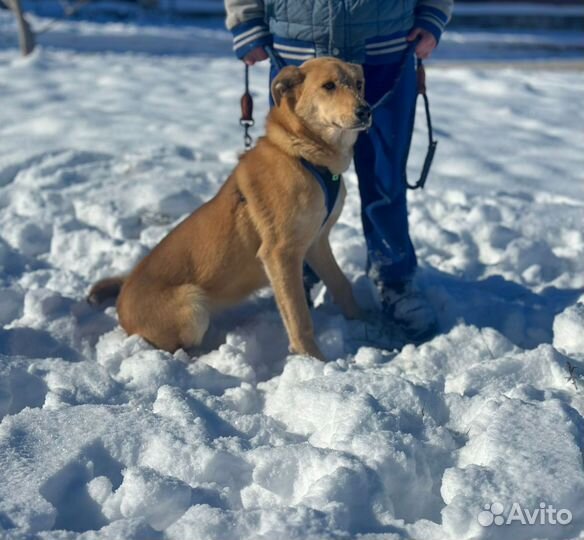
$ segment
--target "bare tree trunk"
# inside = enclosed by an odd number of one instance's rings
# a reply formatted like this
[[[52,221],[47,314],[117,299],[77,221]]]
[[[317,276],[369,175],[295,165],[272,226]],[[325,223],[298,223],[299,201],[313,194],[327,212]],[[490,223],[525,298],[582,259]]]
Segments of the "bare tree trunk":
[[[30,54],[35,49],[35,40],[34,35],[27,20],[25,18],[22,9],[20,0],[3,0],[14,13],[17,20],[18,27],[20,48],[23,55],[25,56]]]

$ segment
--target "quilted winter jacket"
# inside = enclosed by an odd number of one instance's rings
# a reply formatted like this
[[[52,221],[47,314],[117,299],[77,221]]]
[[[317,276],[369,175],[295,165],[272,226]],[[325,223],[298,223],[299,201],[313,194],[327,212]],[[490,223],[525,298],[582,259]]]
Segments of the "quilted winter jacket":
[[[351,62],[379,64],[395,62],[406,47],[406,35],[415,26],[431,31],[438,41],[452,13],[453,0],[225,0],[227,15],[226,26],[233,32],[235,53],[240,59],[255,47],[270,45],[288,63],[299,63],[314,56],[332,55]]]

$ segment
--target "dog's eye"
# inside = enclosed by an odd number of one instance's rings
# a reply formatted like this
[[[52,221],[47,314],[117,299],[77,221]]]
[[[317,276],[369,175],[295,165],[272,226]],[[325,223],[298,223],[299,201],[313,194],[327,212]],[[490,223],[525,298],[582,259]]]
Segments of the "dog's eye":
[[[363,81],[360,80],[356,82],[356,87],[358,91],[361,91],[363,88]]]
[[[327,90],[327,91],[331,91],[335,89],[336,88],[336,84],[332,81],[330,81],[324,84],[323,83],[323,88]]]

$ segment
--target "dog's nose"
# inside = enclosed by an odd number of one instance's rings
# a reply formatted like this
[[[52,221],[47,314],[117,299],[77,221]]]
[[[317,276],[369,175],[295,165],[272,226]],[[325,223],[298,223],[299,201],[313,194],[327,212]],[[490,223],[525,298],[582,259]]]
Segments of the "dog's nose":
[[[371,110],[369,106],[370,105],[364,104],[363,105],[359,105],[356,109],[355,114],[358,119],[363,123],[368,122],[371,116]]]

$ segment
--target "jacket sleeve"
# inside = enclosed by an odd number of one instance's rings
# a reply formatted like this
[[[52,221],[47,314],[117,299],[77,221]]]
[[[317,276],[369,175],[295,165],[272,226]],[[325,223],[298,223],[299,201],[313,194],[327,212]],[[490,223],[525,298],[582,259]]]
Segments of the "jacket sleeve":
[[[446,25],[450,20],[452,15],[454,0],[418,0],[415,12],[416,16],[415,21],[415,27],[420,27],[431,32],[438,42]]]
[[[250,51],[256,47],[270,45],[272,42],[272,38],[265,20],[265,13],[263,0],[225,0],[225,5],[227,16],[226,21],[226,25],[233,35],[233,48],[237,57],[241,59]]]

